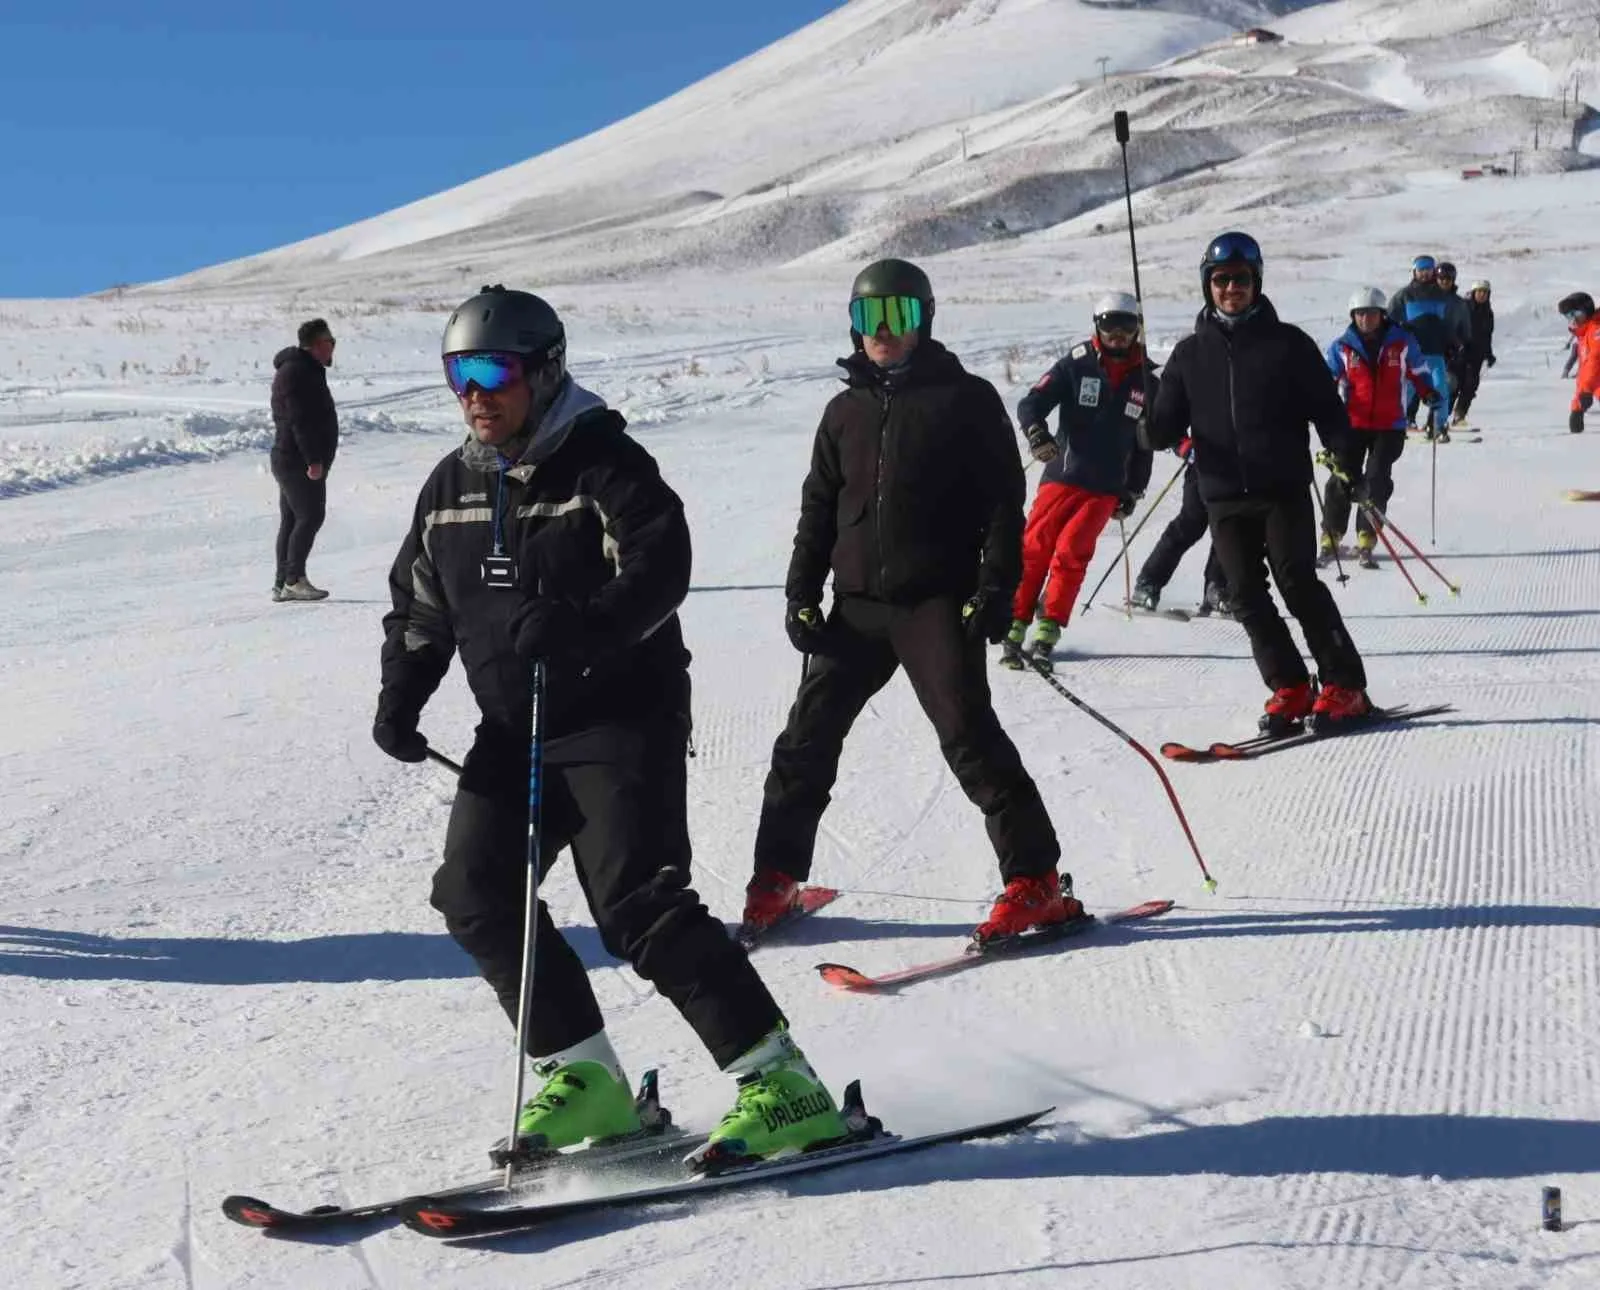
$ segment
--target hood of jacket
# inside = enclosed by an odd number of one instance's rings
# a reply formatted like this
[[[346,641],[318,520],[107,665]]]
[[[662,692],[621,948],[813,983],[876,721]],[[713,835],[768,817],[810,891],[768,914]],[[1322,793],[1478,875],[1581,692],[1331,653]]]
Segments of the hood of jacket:
[[[577,421],[587,413],[607,409],[604,400],[568,376],[530,434],[526,425],[504,447],[521,446],[516,461],[505,473],[524,482],[540,464],[559,450]],[[500,446],[485,444],[470,435],[461,450],[461,459],[468,468],[488,473],[501,471],[503,459]]]

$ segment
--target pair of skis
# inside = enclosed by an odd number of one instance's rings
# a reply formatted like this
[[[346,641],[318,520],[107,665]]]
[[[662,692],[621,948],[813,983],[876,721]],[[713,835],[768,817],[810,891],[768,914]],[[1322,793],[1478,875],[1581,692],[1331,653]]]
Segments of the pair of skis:
[[[1195,764],[1248,760],[1262,755],[1362,731],[1389,727],[1425,717],[1447,713],[1453,710],[1448,703],[1417,708],[1403,705],[1385,709],[1376,709],[1363,717],[1345,718],[1321,727],[1313,728],[1298,722],[1281,732],[1265,733],[1236,742],[1214,742],[1203,749],[1176,742],[1163,743],[1160,750],[1163,756],[1176,761]]]
[[[664,1134],[656,1142],[609,1150],[602,1146],[554,1155],[544,1165],[521,1171],[507,1190],[502,1175],[425,1194],[413,1194],[358,1206],[321,1206],[305,1211],[290,1211],[253,1197],[229,1196],[222,1204],[224,1215],[240,1224],[284,1235],[308,1235],[342,1227],[361,1227],[396,1218],[413,1231],[439,1239],[460,1239],[529,1230],[564,1218],[666,1201],[682,1200],[956,1142],[1008,1134],[1025,1128],[1052,1112],[1053,1107],[909,1138],[885,1131],[877,1119],[866,1114],[858,1080],[847,1087],[841,1109],[848,1131],[846,1137],[793,1156],[736,1163],[702,1175],[689,1172],[683,1157],[706,1140],[706,1135]],[[572,1200],[523,1199],[556,1173],[569,1178],[575,1173],[614,1174],[630,1180],[620,1188]]]

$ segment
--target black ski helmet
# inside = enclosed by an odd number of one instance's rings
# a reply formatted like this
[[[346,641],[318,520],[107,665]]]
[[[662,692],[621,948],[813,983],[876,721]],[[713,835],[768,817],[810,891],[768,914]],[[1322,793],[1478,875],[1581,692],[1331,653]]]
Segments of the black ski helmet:
[[[1578,291],[1568,295],[1559,302],[1557,308],[1559,313],[1564,316],[1569,313],[1579,311],[1591,316],[1595,313],[1595,303],[1593,298],[1588,292]]]
[[[525,366],[531,372],[554,362],[565,372],[566,336],[560,318],[547,302],[535,295],[496,284],[483,287],[479,293],[455,308],[444,330],[441,355],[488,351],[520,354],[530,361]]]
[[[1200,265],[1200,274],[1203,297],[1207,304],[1212,304],[1209,281],[1212,270],[1225,265],[1242,264],[1251,271],[1257,294],[1262,288],[1264,262],[1259,245],[1251,235],[1237,231],[1228,231],[1214,238],[1208,245]]]
[[[1439,261],[1436,266],[1436,279],[1448,277],[1453,281],[1458,277],[1456,267],[1453,263],[1447,261]]]
[[[918,334],[925,339],[930,332],[935,310],[935,301],[930,279],[922,269],[906,260],[889,257],[870,264],[858,273],[852,285],[850,300],[866,297],[907,296],[920,300],[923,305],[923,321]]]

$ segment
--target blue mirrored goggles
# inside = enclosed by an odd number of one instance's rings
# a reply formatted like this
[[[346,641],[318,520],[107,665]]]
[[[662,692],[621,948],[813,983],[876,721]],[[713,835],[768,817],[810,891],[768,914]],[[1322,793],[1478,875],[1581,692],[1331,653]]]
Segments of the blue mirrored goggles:
[[[1566,312],[1563,316],[1567,322],[1574,324],[1584,321],[1589,315],[1586,311],[1579,309],[1574,309]]]
[[[458,397],[466,395],[472,385],[487,393],[499,392],[523,378],[525,369],[523,356],[505,352],[470,352],[445,355],[443,359],[444,370],[448,386]]]
[[[863,336],[875,336],[880,326],[887,326],[892,336],[899,337],[921,328],[923,320],[923,303],[918,297],[898,295],[897,296],[861,297],[850,300],[850,313],[853,329]]]

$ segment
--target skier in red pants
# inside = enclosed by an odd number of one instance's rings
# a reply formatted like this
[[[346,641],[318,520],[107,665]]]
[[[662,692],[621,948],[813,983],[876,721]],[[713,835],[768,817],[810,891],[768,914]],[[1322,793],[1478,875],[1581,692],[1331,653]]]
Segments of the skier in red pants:
[[[1047,660],[1070,614],[1102,530],[1113,519],[1128,516],[1150,480],[1152,454],[1137,447],[1134,431],[1157,387],[1154,365],[1148,361],[1141,344],[1139,305],[1133,296],[1118,292],[1102,297],[1094,312],[1095,337],[1072,348],[1022,399],[1017,412],[1033,458],[1046,464],[1023,536],[1023,575],[1013,603],[1013,623],[1002,645],[1002,665],[1021,669],[1027,630],[1043,590],[1042,612],[1030,649]],[[1059,432],[1052,436],[1046,418],[1060,406]]]

